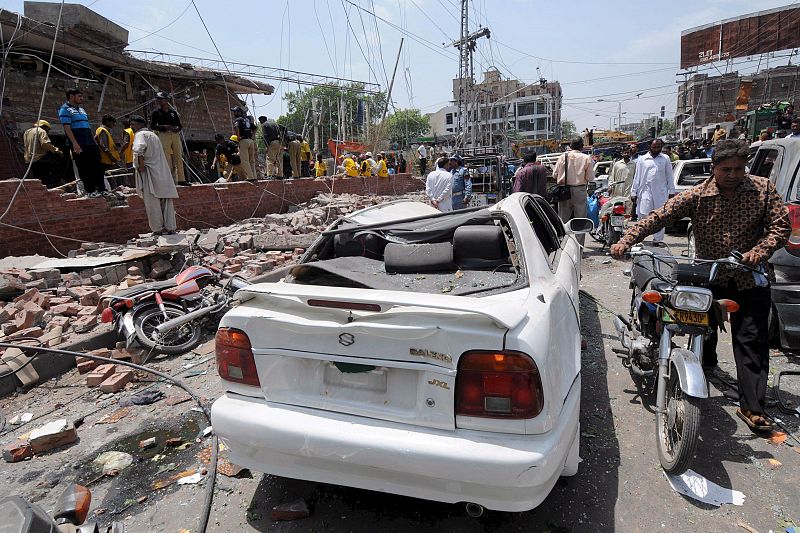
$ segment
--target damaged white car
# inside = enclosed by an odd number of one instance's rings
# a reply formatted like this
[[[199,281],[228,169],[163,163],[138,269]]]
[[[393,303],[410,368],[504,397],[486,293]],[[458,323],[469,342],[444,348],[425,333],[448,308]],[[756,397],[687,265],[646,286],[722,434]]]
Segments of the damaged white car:
[[[543,198],[518,192],[492,206],[445,213],[418,202],[399,201],[365,209],[335,222],[312,246],[284,282],[252,285],[237,293],[243,302],[223,317],[215,340],[218,370],[227,392],[212,405],[212,426],[229,449],[234,463],[265,473],[452,503],[466,503],[473,514],[483,510],[526,511],[542,503],[560,476],[575,475],[579,463],[580,343],[579,300],[580,248],[572,233],[591,230],[591,221],[577,218],[565,226]]]

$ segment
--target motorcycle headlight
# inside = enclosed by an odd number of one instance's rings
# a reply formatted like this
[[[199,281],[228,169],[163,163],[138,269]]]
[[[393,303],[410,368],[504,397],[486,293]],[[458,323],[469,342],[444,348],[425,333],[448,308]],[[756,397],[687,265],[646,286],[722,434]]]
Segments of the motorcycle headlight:
[[[688,287],[678,287],[671,293],[670,302],[674,308],[689,311],[704,312],[708,311],[711,305],[713,298],[711,291],[707,289]]]

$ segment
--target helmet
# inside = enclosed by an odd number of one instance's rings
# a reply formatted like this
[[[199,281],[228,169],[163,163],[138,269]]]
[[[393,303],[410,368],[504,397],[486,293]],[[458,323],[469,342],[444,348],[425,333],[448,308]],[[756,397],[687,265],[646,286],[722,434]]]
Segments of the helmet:
[[[155,95],[157,99],[167,99],[169,98],[169,94],[167,92],[163,91],[159,91]]]
[[[50,123],[46,120],[39,120],[33,125],[35,126],[50,129],[51,127]]]
[[[235,114],[244,114],[244,110],[240,107],[239,106],[235,106],[230,108],[230,111],[234,113]]]
[[[237,142],[239,141],[239,137],[236,135],[231,135],[230,140],[232,141]]]
[[[373,157],[373,156],[372,152],[368,151],[369,152],[365,152],[367,153],[365,154],[367,158],[369,158]]]

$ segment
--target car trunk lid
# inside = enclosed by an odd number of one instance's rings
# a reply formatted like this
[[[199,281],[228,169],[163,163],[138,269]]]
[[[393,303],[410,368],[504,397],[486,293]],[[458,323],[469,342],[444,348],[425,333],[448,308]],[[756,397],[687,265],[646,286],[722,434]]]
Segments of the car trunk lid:
[[[505,332],[525,318],[521,306],[504,299],[466,297],[279,283],[255,285],[245,290],[253,297],[246,302],[251,319],[246,330],[252,343],[263,394],[268,401],[431,427],[453,429],[455,422],[453,400],[458,356],[470,349],[502,349]]]

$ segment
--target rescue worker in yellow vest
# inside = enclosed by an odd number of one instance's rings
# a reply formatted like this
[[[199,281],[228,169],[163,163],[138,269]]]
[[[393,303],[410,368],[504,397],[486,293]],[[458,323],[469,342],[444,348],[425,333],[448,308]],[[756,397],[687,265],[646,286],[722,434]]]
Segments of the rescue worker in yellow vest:
[[[306,139],[300,136],[300,148],[301,170],[301,177],[310,177],[310,163],[312,158],[312,154],[310,146]]]
[[[344,158],[342,162],[346,176],[353,177],[358,176],[358,166],[353,158],[352,154],[344,154],[340,157]]]
[[[158,108],[152,112],[150,127],[157,135],[162,145],[172,172],[174,182],[178,185],[189,185],[186,181],[183,163],[183,149],[181,136],[182,126],[179,115],[168,103],[169,94],[163,91],[156,93],[156,101]]]
[[[133,153],[132,149],[134,136],[133,130],[130,126],[130,122],[129,117],[125,116],[121,121],[123,126],[123,135],[120,149],[122,162],[123,162],[126,168],[132,168],[133,158]]]
[[[370,177],[372,174],[372,169],[369,161],[366,155],[362,154],[359,158],[361,161],[359,167],[359,176],[364,177]]]
[[[26,163],[30,164],[29,178],[38,179],[49,188],[57,185],[60,180],[57,167],[62,166],[61,161],[62,152],[53,145],[47,133],[51,127],[49,122],[45,120],[38,120],[33,127],[25,131],[23,136],[24,142],[24,157]]]
[[[100,163],[104,171],[112,170],[119,167],[120,157],[117,147],[112,135],[111,131],[116,123],[116,119],[111,114],[107,114],[102,117],[102,125],[97,128],[95,134],[95,140],[100,148]]]
[[[387,177],[389,176],[387,163],[384,155],[380,153],[377,157],[377,177]]]
[[[323,157],[322,154],[318,154],[316,159],[315,170],[315,177],[322,177],[326,176],[327,172],[327,166]]]

